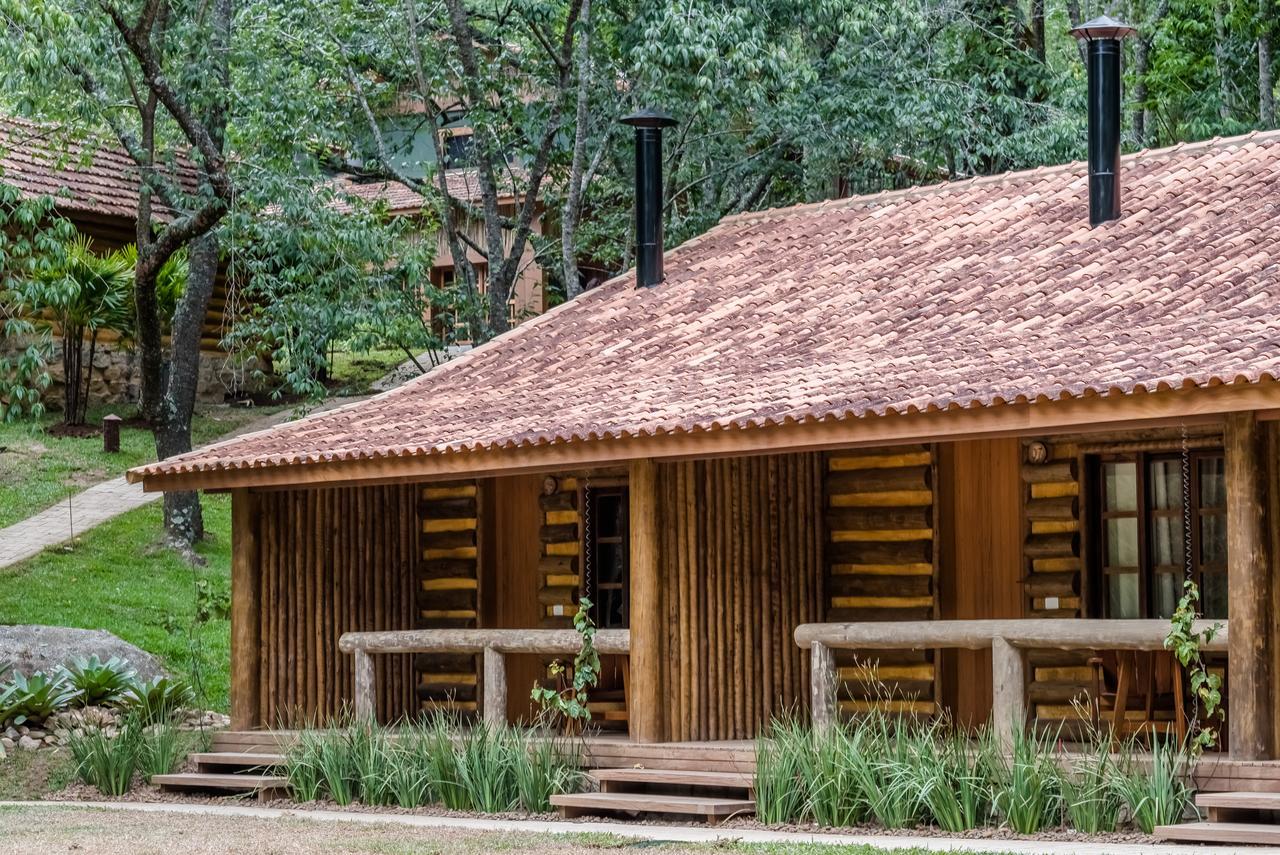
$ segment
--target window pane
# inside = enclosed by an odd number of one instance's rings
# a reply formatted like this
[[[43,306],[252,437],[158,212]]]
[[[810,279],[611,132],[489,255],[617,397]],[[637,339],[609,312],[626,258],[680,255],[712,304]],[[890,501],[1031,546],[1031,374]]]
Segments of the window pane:
[[[622,512],[623,504],[619,495],[615,494],[604,494],[596,496],[595,507],[595,518],[592,522],[597,526],[596,537],[617,537],[621,535],[622,529]]]
[[[1139,586],[1137,573],[1117,573],[1108,575],[1108,617],[1115,618],[1141,618],[1139,607]]]
[[[601,599],[596,611],[596,621],[598,626],[602,628],[625,628],[626,624],[623,608],[624,597],[622,590],[601,590],[600,595]]]
[[[1151,460],[1149,472],[1152,509],[1174,509],[1183,507],[1181,460]]]
[[[1137,476],[1135,462],[1105,462],[1102,467],[1105,495],[1106,510],[1112,511],[1123,510],[1137,510]]]
[[[622,583],[624,579],[624,553],[625,545],[613,543],[600,543],[597,547],[597,557],[596,576],[598,584]]]
[[[1202,574],[1201,609],[1206,618],[1223,619],[1228,617],[1227,598],[1227,574],[1223,572],[1212,572]]]
[[[1136,567],[1138,563],[1138,527],[1136,518],[1118,518],[1106,520],[1106,564],[1110,567]]]
[[[1152,519],[1153,527],[1151,548],[1151,558],[1153,566],[1185,566],[1185,550],[1182,517],[1163,516]]]
[[[1211,514],[1200,517],[1200,562],[1205,565],[1218,565],[1225,564],[1226,558],[1226,519],[1224,514]]]
[[[1201,507],[1211,507],[1216,508],[1225,507],[1226,500],[1225,491],[1225,462],[1223,457],[1202,457],[1199,461],[1199,499]]]
[[[1154,578],[1153,603],[1157,618],[1170,618],[1176,608],[1181,592],[1181,585],[1184,577],[1178,573],[1155,573]]]

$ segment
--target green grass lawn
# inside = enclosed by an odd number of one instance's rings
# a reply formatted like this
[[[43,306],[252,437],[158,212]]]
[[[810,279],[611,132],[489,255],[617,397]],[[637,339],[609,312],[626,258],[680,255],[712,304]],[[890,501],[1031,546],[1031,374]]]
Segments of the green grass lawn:
[[[196,549],[208,561],[205,567],[193,567],[174,551],[161,547],[162,511],[159,501],[115,518],[86,533],[69,552],[56,547],[11,568],[0,569],[0,615],[5,623],[28,623],[104,629],[160,657],[172,673],[193,679],[202,674],[208,708],[225,711],[228,705],[229,621],[219,619],[203,626],[193,645],[185,632],[195,611],[195,581],[206,578],[223,591],[229,586],[230,548],[230,499],[225,496],[205,496],[204,503],[207,540]],[[167,617],[172,616],[183,631],[175,633],[166,628]]]
[[[0,527],[5,527],[61,501],[93,484],[119,475],[127,469],[155,460],[155,447],[150,431],[138,428],[121,428],[121,451],[117,454],[103,453],[101,436],[79,438],[50,436],[48,429],[59,421],[56,417],[46,417],[38,421],[0,425]],[[198,446],[274,412],[280,408],[235,408],[223,406],[201,406],[193,421],[193,440]],[[111,408],[97,407],[90,412],[89,421],[96,425]],[[124,416],[131,415],[127,408],[113,408]]]
[[[380,379],[408,358],[402,350],[375,350],[364,353],[345,351],[336,351],[333,355],[330,380],[340,385],[340,394],[353,395],[369,393],[371,384]]]

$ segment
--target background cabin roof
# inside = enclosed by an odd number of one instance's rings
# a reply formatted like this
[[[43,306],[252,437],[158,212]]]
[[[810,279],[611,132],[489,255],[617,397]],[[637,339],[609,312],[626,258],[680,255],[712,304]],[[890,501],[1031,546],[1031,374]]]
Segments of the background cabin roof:
[[[134,160],[117,144],[70,137],[58,127],[10,117],[0,117],[0,182],[14,186],[28,198],[47,196],[53,198],[56,208],[66,216],[81,215],[136,220],[138,204],[138,173]],[[184,189],[192,194],[197,191],[199,180],[196,164],[183,160],[174,171]],[[169,216],[168,209],[156,202],[156,214],[162,221]]]
[[[1280,132],[1147,151],[1124,158],[1124,215],[1094,230],[1088,227],[1086,167],[1079,163],[731,217],[667,254],[667,281],[651,289],[636,289],[633,274],[621,276],[408,384],[372,399],[134,470],[132,478],[423,456],[838,420],[1275,379],[1280,370]]]

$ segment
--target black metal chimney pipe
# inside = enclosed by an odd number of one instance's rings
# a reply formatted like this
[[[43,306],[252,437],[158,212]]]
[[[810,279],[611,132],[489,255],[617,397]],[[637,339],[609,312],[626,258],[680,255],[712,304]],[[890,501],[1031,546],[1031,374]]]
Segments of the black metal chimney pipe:
[[[646,108],[625,117],[620,121],[635,128],[636,187],[635,204],[636,234],[637,286],[652,287],[663,281],[663,222],[662,129],[677,124],[672,117],[660,111]]]
[[[1088,79],[1088,145],[1090,220],[1091,227],[1119,218],[1121,212],[1121,186],[1120,163],[1122,119],[1121,112],[1122,79],[1121,68],[1121,40],[1136,32],[1135,28],[1104,15],[1072,29],[1069,33],[1085,44]]]

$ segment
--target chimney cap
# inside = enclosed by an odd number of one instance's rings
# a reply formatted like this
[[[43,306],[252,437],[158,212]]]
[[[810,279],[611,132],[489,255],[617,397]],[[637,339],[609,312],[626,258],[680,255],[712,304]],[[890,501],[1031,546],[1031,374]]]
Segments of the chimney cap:
[[[1109,39],[1121,40],[1137,32],[1135,27],[1112,18],[1106,15],[1102,15],[1073,28],[1068,32],[1080,41],[1093,41]]]
[[[619,120],[623,123],[637,127],[670,127],[676,125],[677,121],[664,111],[645,107]]]

